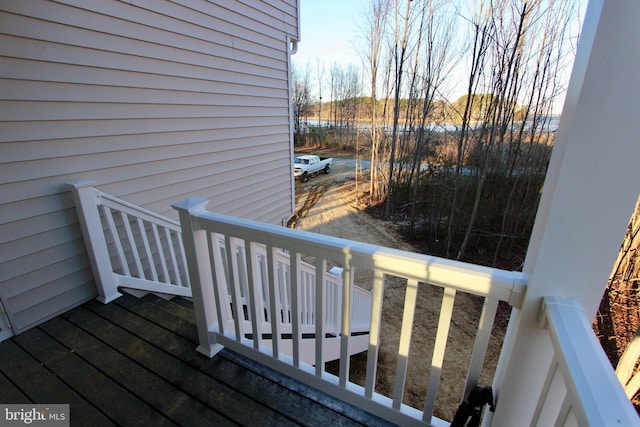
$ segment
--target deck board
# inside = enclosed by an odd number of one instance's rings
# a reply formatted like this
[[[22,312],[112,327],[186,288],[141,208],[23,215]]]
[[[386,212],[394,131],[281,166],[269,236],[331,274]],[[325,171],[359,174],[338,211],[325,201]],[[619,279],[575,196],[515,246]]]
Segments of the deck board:
[[[0,370],[18,391],[32,403],[53,404],[70,404],[71,409],[71,422],[75,425],[110,426],[116,425],[84,398],[61,380],[58,375],[33,357],[15,342],[23,334],[0,344]],[[3,403],[28,403],[26,402],[16,402],[3,400]]]
[[[215,413],[208,413],[206,407],[196,404],[187,396],[177,393],[172,385],[168,384],[153,372],[148,370],[136,360],[127,357],[103,342],[91,336],[63,319],[55,319],[55,328],[51,327],[52,322],[43,325],[43,329],[62,342],[66,346],[71,349],[93,367],[104,373],[129,393],[122,394],[117,390],[108,389],[103,392],[108,399],[127,407],[124,416],[128,413],[136,413],[140,420],[132,421],[132,424],[147,425],[170,425],[188,421],[191,413],[195,412],[206,419],[215,417]],[[100,408],[111,415],[112,413],[101,404]],[[118,419],[118,423],[124,422]]]
[[[0,402],[10,402],[18,404],[25,403],[30,403],[30,400],[16,387],[13,384],[4,374],[0,373]]]
[[[197,334],[191,302],[183,300],[167,301],[152,295],[139,299],[126,295],[107,305],[93,301],[0,344],[0,401],[11,403],[71,403],[71,425],[271,425],[275,426],[298,425],[316,426],[389,425],[380,419],[230,351],[224,350],[211,359],[196,352]]]

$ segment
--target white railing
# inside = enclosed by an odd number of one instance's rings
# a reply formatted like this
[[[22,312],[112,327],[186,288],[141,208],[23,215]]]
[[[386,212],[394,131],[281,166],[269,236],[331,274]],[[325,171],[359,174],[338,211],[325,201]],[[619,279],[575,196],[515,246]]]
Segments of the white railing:
[[[631,405],[620,384],[610,363],[596,337],[581,305],[575,300],[564,297],[550,296],[544,298],[540,318],[541,324],[548,329],[554,351],[554,357],[547,375],[543,391],[538,403],[531,426],[635,426],[639,424],[638,416]]]
[[[200,344],[198,351],[211,357],[224,346],[400,425],[448,425],[433,414],[456,292],[463,292],[483,297],[484,301],[462,399],[477,385],[499,301],[519,308],[525,291],[525,280],[521,274],[386,248],[214,214],[205,210],[206,200],[190,198],[173,206],[179,211],[193,291]],[[321,285],[328,272],[328,265],[335,264],[342,268],[343,281],[341,306],[334,313],[325,306],[331,287],[315,286],[315,312],[342,319],[339,334],[340,367],[338,377],[325,372],[325,340],[315,340],[315,355],[312,367],[301,355],[301,344],[305,327],[302,307],[310,302],[299,283],[308,279],[299,261],[304,258],[314,269],[316,283]],[[432,285],[444,288],[441,309],[430,367],[424,407],[419,409],[406,406],[403,399],[418,287]],[[400,278],[407,289],[398,351],[395,387],[391,398],[380,395],[375,389],[382,316],[384,286],[392,278]],[[371,272],[372,298],[370,302],[366,376],[363,388],[349,380],[351,345],[361,337],[354,333],[356,324],[353,301],[359,298],[354,292],[354,276],[357,270]],[[231,304],[220,298],[228,292],[220,292],[219,282],[223,280],[225,267],[215,243],[219,236],[225,236],[226,252],[231,253],[231,242],[243,242],[245,262],[234,262],[226,267],[235,277],[245,273],[248,286],[248,315],[240,312],[242,292],[236,279],[231,280]],[[270,318],[278,320],[269,324],[271,335],[274,339],[271,347],[264,346],[257,333],[248,338],[244,332],[244,319],[253,323],[251,330],[258,330],[257,320],[263,316],[255,286],[265,272],[252,262],[259,247],[266,251],[266,263]],[[283,328],[281,303],[271,296],[277,295],[278,253],[287,253],[290,259],[298,262],[290,262],[291,358],[281,352]],[[324,322],[315,322],[315,337],[324,337],[327,332]],[[228,322],[228,307],[232,307],[233,326]]]
[[[94,183],[89,180],[70,184],[98,291],[100,300],[105,303],[110,302],[121,295],[118,291],[118,287],[172,295],[191,296],[186,260],[178,223],[155,213],[104,193],[92,187]]]
[[[262,345],[272,347],[272,325],[274,318],[279,324],[280,347],[283,353],[292,355],[291,335],[294,327],[294,290],[291,279],[291,262],[289,253],[279,249],[273,252],[274,271],[272,291],[269,285],[269,256],[265,245],[253,242],[248,254],[246,241],[233,237],[228,237],[229,247],[225,236],[219,233],[212,237],[212,243],[217,241],[218,249],[210,254],[215,267],[217,292],[219,296],[219,322],[223,334],[227,331],[235,331],[237,317],[240,336],[254,340],[258,347]],[[296,263],[300,275],[296,287],[299,300],[296,304],[300,321],[298,326],[303,338],[301,358],[307,363],[315,363],[315,347],[312,342],[316,333],[316,284],[316,270],[312,264],[299,259]],[[343,289],[341,269],[335,266],[329,271],[325,271],[321,280],[324,285],[323,295],[324,319],[324,360],[334,360],[340,357],[338,336],[343,322],[338,310],[342,303]],[[353,285],[353,309],[351,315],[352,333],[368,333],[372,293]],[[367,342],[365,336],[354,343],[352,354],[366,350]],[[234,308],[234,298],[240,298],[237,306],[244,308],[235,312]],[[253,273],[249,273],[248,264],[252,264]],[[272,312],[272,301],[275,301],[275,308]],[[250,275],[254,285],[250,288]]]
[[[97,190],[89,180],[71,185],[84,237],[101,301],[107,303],[120,296],[118,289],[123,288],[138,295],[150,292],[165,295],[192,296],[180,226],[177,222]],[[273,254],[275,262],[275,291],[269,294],[268,254],[264,245],[252,245],[252,260],[247,260],[244,240],[229,239],[229,248],[224,236],[220,235],[215,241],[219,249],[219,296],[223,327],[231,330],[235,327],[233,303],[239,297],[237,307],[242,307],[241,327],[244,334],[257,337],[258,344],[270,346],[271,323],[272,315],[279,320],[281,334],[291,335],[293,329],[291,300],[293,292],[290,281],[290,258],[288,253],[279,250]],[[325,334],[335,338],[328,341],[324,356],[327,361],[339,358],[336,342],[343,322],[337,309],[342,303],[342,276],[334,270],[325,272],[320,282],[316,282],[316,271],[313,265],[299,259],[298,266],[303,279],[299,282],[301,331],[306,336],[316,333],[316,284],[322,282],[325,288],[323,306],[326,310],[323,328]],[[354,309],[351,321],[354,332],[368,332],[371,292],[354,286]],[[306,341],[303,353],[305,362],[313,360],[315,347]],[[255,311],[245,310],[253,290],[257,314],[255,325],[250,316]],[[256,281],[250,282],[247,273],[247,261],[257,268]],[[354,346],[353,351],[364,351],[367,342],[359,338],[360,343]],[[286,341],[280,345],[284,353],[292,354],[290,342]],[[230,285],[237,282],[237,287]]]
[[[223,345],[400,425],[448,425],[433,415],[455,296],[460,291],[485,297],[462,399],[477,385],[498,303],[504,301],[517,308],[521,307],[526,282],[521,274],[430,257],[206,213],[203,200],[190,199],[175,206],[180,212],[182,228],[175,222],[103,193],[86,182],[72,185],[101,300],[107,302],[118,297],[118,286],[157,292],[191,296],[190,279],[194,285],[194,301],[201,352],[211,356]],[[561,426],[640,425],[637,417],[600,346],[580,305],[572,299],[551,296],[544,298],[540,317],[542,326],[548,330],[555,354],[532,419],[523,423],[532,426],[556,425]],[[431,363],[424,407],[416,409],[402,403],[418,288],[428,285],[443,287],[443,296]],[[385,397],[375,391],[384,288],[391,278],[401,278],[407,290],[398,350],[395,386],[392,396]],[[367,350],[367,369],[363,388],[349,379],[350,355]],[[355,270],[371,270],[372,292],[354,285]],[[325,372],[324,362],[340,358],[339,376]],[[324,312],[322,323],[315,315]]]

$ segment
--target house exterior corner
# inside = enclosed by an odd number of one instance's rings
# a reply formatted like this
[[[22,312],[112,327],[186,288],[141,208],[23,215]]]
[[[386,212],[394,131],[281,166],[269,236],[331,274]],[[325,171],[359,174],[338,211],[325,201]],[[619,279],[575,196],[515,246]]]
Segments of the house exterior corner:
[[[59,1],[29,0],[1,2],[0,9],[0,85],[2,116],[0,120],[0,171],[2,191],[0,223],[0,299],[14,333],[19,333],[96,296],[96,290],[72,197],[65,184],[87,179],[95,181],[95,187],[147,209],[177,219],[169,204],[190,195],[211,199],[211,209],[218,212],[279,225],[292,214],[291,129],[289,85],[290,43],[298,38],[298,0],[267,1],[159,1],[67,0]]]

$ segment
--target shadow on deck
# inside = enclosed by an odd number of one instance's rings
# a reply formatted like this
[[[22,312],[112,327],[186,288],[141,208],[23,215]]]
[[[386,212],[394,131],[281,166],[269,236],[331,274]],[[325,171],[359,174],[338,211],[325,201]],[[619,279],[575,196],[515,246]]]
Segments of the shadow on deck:
[[[71,425],[182,425],[186,426],[209,425],[389,425],[385,421],[228,350],[224,350],[210,360],[196,352],[197,338],[194,314],[191,303],[183,299],[169,301],[150,295],[140,299],[125,295],[107,306],[93,301],[0,344],[0,403],[69,403],[71,410]]]

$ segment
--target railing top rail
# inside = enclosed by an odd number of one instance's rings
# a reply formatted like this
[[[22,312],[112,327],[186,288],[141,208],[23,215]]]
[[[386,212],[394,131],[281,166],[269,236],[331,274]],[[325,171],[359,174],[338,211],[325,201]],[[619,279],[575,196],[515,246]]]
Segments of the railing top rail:
[[[580,426],[639,426],[640,422],[636,413],[628,399],[594,333],[581,305],[575,299],[556,296],[546,296],[542,301],[541,321],[548,329],[565,384],[572,399],[574,413]]]
[[[469,293],[505,301],[514,307],[520,308],[526,285],[526,279],[523,273],[509,271],[431,256],[332,237],[218,214],[203,210],[205,200],[200,200],[200,209],[190,209],[196,227],[212,232],[217,232],[286,249],[299,251],[307,255],[317,256],[338,261],[348,259],[351,264],[366,268],[375,269],[385,274],[401,277]],[[180,209],[190,210],[179,204],[173,207]],[[196,206],[198,199],[192,199],[191,204]]]
[[[96,198],[96,202],[100,204],[114,208],[125,213],[170,229],[176,231],[180,232],[180,223],[165,217],[154,212],[143,208],[93,188]]]

